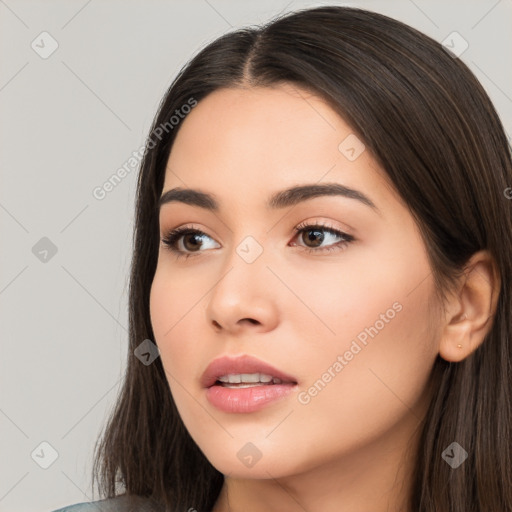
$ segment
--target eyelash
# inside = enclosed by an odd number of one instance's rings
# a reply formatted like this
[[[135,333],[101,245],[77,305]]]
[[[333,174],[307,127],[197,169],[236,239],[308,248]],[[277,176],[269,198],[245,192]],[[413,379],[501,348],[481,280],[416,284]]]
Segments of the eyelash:
[[[316,229],[318,231],[324,231],[342,238],[340,242],[324,248],[313,248],[296,245],[293,247],[299,247],[309,253],[328,253],[333,251],[345,249],[347,245],[355,240],[353,236],[338,230],[324,223],[319,223],[315,224],[301,224],[294,228],[295,232],[298,234]],[[204,251],[184,252],[175,248],[176,242],[183,236],[187,234],[193,234],[204,235],[210,238],[207,234],[202,231],[186,226],[169,231],[162,241],[166,248],[178,258],[187,258],[201,254]]]

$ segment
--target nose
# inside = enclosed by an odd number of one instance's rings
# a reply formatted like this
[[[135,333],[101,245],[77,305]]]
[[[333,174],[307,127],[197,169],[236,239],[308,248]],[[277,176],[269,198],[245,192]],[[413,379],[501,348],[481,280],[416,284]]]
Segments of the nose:
[[[247,330],[260,333],[274,329],[278,321],[277,281],[274,275],[268,268],[269,259],[265,250],[253,261],[247,259],[243,253],[237,252],[237,247],[233,247],[222,268],[221,274],[209,296],[206,311],[208,323],[218,332],[223,332],[233,334],[239,334]]]

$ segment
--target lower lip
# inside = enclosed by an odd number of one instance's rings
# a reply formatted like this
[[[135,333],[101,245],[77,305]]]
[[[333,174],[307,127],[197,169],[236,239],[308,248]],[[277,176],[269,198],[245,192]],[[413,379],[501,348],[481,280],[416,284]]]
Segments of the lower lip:
[[[222,411],[230,413],[245,413],[254,412],[260,410],[270,403],[283,398],[290,394],[292,390],[296,387],[296,384],[273,384],[242,388],[230,388],[219,385],[214,385],[206,389],[206,396],[210,403]]]

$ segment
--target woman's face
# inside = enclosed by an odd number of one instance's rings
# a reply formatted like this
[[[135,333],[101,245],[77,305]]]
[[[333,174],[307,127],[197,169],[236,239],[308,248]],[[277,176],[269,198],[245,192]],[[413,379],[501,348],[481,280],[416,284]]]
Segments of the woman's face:
[[[325,102],[304,90],[286,85],[273,88],[220,89],[203,99],[182,122],[169,158],[162,195],[174,188],[193,189],[212,196],[219,209],[194,204],[182,194],[160,205],[160,237],[166,238],[170,230],[184,226],[202,233],[182,235],[173,243],[181,258],[162,242],[150,298],[151,322],[172,395],[187,430],[208,459],[220,472],[243,478],[285,477],[338,461],[372,460],[398,453],[425,413],[427,380],[438,351],[437,334],[429,322],[429,302],[434,296],[433,280],[423,241],[409,211],[400,200],[385,175],[349,127]],[[210,362],[223,356],[234,359],[247,354],[291,377],[293,384],[219,384],[206,388],[202,377]],[[358,191],[328,195],[282,192],[295,187],[327,185]],[[256,366],[214,369],[212,380],[230,374],[272,374],[272,370]]]

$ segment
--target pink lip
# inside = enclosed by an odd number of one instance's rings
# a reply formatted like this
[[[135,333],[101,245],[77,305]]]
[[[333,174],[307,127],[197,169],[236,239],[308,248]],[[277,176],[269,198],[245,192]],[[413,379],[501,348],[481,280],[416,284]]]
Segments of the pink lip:
[[[270,403],[286,396],[298,386],[295,378],[277,369],[266,363],[251,356],[244,355],[235,358],[223,357],[215,359],[206,369],[201,378],[201,384],[206,390],[206,396],[209,402],[222,411],[232,413],[244,413],[253,412],[261,409]],[[282,380],[281,384],[260,385],[244,388],[229,388],[216,384],[219,377],[229,374],[255,373],[258,372],[267,374]]]

